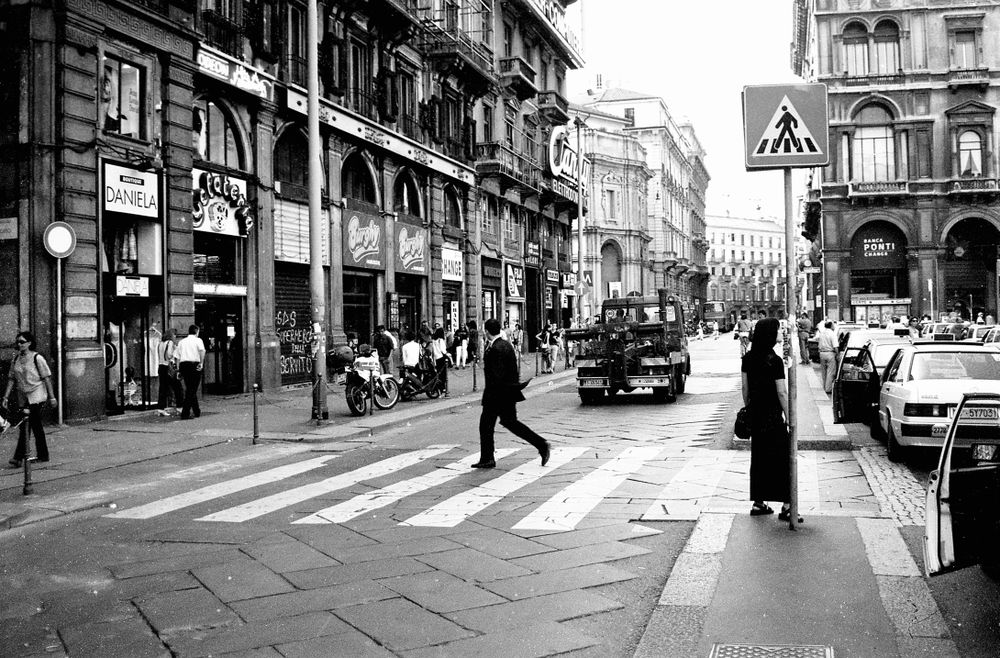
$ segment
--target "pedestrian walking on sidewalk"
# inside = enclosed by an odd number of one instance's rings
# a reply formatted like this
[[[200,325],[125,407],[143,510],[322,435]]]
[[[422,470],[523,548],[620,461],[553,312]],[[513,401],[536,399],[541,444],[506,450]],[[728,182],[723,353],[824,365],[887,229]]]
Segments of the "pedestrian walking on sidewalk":
[[[183,393],[178,377],[178,366],[175,358],[176,346],[174,341],[175,333],[173,329],[167,328],[163,333],[157,348],[157,371],[159,383],[158,398],[159,414],[165,416],[170,415],[170,404],[172,400],[175,413],[179,412],[182,401]]]
[[[834,325],[832,321],[826,321],[816,334],[817,342],[819,352],[821,371],[821,379],[826,393],[831,395],[837,366],[836,354],[837,356],[837,341],[836,336],[833,330]]]
[[[451,362],[451,358],[447,351],[447,348],[444,330],[439,327],[434,331],[431,346],[431,352],[438,375],[440,389],[445,397],[449,397],[448,378],[448,368]]]
[[[6,412],[12,391],[16,391],[16,403],[19,409],[28,409],[28,418],[21,424],[18,442],[13,457],[8,464],[13,468],[20,467],[26,454],[27,431],[29,426],[34,435],[37,461],[46,462],[50,459],[42,421],[42,411],[46,403],[52,406],[57,404],[51,380],[52,373],[44,357],[36,352],[36,340],[32,332],[22,331],[16,337],[17,352],[11,364],[7,386],[0,406]]]
[[[774,513],[766,501],[783,502],[779,520],[789,520],[790,488],[789,453],[788,400],[783,360],[773,350],[778,341],[779,323],[776,318],[761,318],[756,324],[750,350],[742,359],[742,397],[749,414],[751,437],[750,498],[753,502],[750,513],[754,516]]]
[[[545,374],[553,372],[553,363],[550,346],[552,336],[550,328],[547,324],[539,334],[535,335],[538,342],[538,349],[542,354],[542,368],[541,373]]]
[[[487,469],[495,467],[494,446],[494,434],[497,421],[516,436],[527,442],[537,449],[541,457],[542,467],[547,464],[550,454],[550,447],[547,441],[518,420],[516,406],[518,402],[525,400],[522,390],[527,383],[519,383],[517,371],[517,359],[512,345],[500,336],[501,330],[500,323],[495,319],[488,319],[484,325],[486,332],[486,345],[483,352],[483,365],[485,382],[482,401],[482,410],[479,427],[480,437],[480,459],[472,467]]]
[[[809,335],[813,327],[813,323],[809,318],[808,313],[803,312],[797,322],[797,331],[801,363],[808,366],[810,363],[808,348],[808,343]]]
[[[454,339],[456,359],[456,368],[461,369],[465,369],[467,364],[468,354],[469,333],[465,326],[460,325],[454,335]]]
[[[204,343],[199,336],[199,329],[197,325],[191,324],[187,336],[178,343],[176,350],[176,354],[179,366],[179,371],[184,383],[184,398],[180,419],[189,419],[191,412],[197,418],[201,414],[197,394],[197,390],[202,377],[203,367],[206,351]]]

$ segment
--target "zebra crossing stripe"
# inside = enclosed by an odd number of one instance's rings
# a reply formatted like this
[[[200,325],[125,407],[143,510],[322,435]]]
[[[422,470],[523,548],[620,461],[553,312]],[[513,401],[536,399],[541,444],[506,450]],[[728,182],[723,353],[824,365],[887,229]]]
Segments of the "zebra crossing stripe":
[[[334,477],[281,492],[253,501],[196,519],[198,521],[213,521],[237,523],[253,519],[289,506],[335,491],[349,487],[359,482],[391,474],[399,470],[446,452],[457,445],[436,445],[394,456]]]
[[[299,524],[342,523],[365,514],[387,506],[406,497],[445,483],[463,474],[468,474],[472,464],[480,458],[477,453],[452,463],[420,476],[396,483],[381,489],[363,494],[333,506],[321,510],[292,523]],[[517,449],[502,449],[496,451],[495,458],[499,460],[517,451]]]
[[[695,457],[686,463],[674,476],[654,502],[639,520],[697,520],[702,512],[708,507],[707,502],[714,494],[724,473],[736,454],[732,451],[716,451],[716,454]]]
[[[106,515],[106,518],[147,519],[258,486],[275,482],[321,467],[336,457],[336,455],[328,455],[283,466],[205,487],[126,510]]]
[[[399,525],[427,527],[454,527],[471,516],[499,501],[504,497],[533,482],[550,471],[570,461],[591,448],[585,447],[552,448],[549,463],[543,468],[537,460],[522,465],[480,486],[454,496],[400,523]]]
[[[516,530],[573,530],[579,522],[611,492],[616,488],[632,473],[640,469],[646,461],[655,458],[661,451],[661,447],[633,447],[625,450],[618,456],[562,490],[543,504],[537,509],[512,527]]]

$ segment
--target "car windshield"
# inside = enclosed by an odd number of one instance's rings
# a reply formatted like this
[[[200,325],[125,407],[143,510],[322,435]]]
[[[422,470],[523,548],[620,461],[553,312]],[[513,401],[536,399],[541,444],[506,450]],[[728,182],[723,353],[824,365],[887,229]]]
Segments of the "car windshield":
[[[919,352],[914,354],[909,377],[910,381],[916,381],[936,379],[965,379],[1000,380],[1000,353],[978,352]]]

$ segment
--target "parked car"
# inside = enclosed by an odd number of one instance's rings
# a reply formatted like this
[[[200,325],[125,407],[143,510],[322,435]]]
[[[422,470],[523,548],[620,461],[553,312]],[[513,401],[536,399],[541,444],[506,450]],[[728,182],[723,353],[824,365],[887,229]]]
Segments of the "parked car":
[[[878,431],[884,432],[890,461],[901,461],[905,449],[915,446],[940,447],[948,429],[948,422],[964,393],[985,392],[1000,394],[1000,351],[992,346],[932,341],[916,341],[912,345],[902,345],[892,357],[881,378],[878,408]]]
[[[960,340],[965,334],[965,325],[962,323],[931,323],[926,326],[920,337],[925,337],[933,340],[946,341]]]
[[[987,333],[983,338],[982,341],[985,344],[1000,343],[1000,327],[994,325]]]
[[[880,390],[880,376],[899,347],[910,342],[908,337],[884,333],[869,337],[861,348],[847,347],[838,366],[832,394],[834,423],[861,422],[877,427],[876,417]]]
[[[1000,395],[992,393],[970,393],[962,396],[945,434],[937,468],[930,473],[925,502],[924,562],[926,575],[931,576],[979,564],[988,575],[996,580],[1000,574],[1000,508],[996,503],[1000,490]]]
[[[961,339],[965,342],[984,342],[984,339],[989,332],[995,328],[991,325],[971,325],[965,329],[964,337]]]

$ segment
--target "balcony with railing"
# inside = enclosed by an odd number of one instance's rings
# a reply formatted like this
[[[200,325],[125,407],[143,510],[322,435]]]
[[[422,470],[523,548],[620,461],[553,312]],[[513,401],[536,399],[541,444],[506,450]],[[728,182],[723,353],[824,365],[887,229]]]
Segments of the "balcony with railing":
[[[500,77],[501,85],[512,90],[517,98],[522,101],[535,96],[538,91],[535,82],[536,73],[534,68],[525,60],[519,56],[500,59]]]
[[[423,130],[418,118],[415,114],[401,114],[398,118],[396,123],[398,131],[416,141],[422,141],[423,137]]]
[[[389,33],[395,35],[413,35],[420,28],[422,21],[419,0],[374,0],[366,13],[370,22],[382,28],[388,28]]]
[[[207,43],[223,52],[239,59],[243,59],[245,31],[244,25],[219,12],[212,10],[204,10],[201,14],[201,28]]]
[[[854,197],[902,196],[909,193],[908,185],[908,181],[872,181],[870,182],[851,182],[848,186],[848,195]]]
[[[554,125],[560,125],[568,123],[570,119],[568,112],[568,100],[554,90],[545,90],[538,92],[535,102],[540,113],[549,121]]]
[[[863,87],[867,86],[880,87],[895,85],[901,85],[905,83],[905,75],[901,72],[891,74],[875,73],[864,75],[849,75],[843,78],[843,82],[844,86],[853,87]]]
[[[353,87],[349,89],[347,97],[347,102],[350,109],[356,113],[373,120],[377,120],[377,109],[376,100],[373,91],[369,89]]]
[[[979,68],[957,69],[952,69],[948,71],[948,88],[954,91],[961,87],[965,87],[969,86],[984,89],[989,85],[990,79],[990,70],[986,67],[977,67]]]
[[[455,74],[467,85],[476,90],[486,91],[497,83],[497,77],[494,69],[492,53],[487,46],[459,27],[444,26],[433,20],[427,18],[422,25],[422,34],[419,41],[419,47],[427,58],[433,60],[443,60],[451,73]]]
[[[997,180],[993,178],[958,178],[950,180],[947,189],[948,194],[998,194],[998,189]]]
[[[482,176],[495,176],[499,178],[501,190],[505,190],[511,187],[520,187],[528,191],[537,191],[540,184],[540,168],[537,162],[514,150],[506,144],[495,142],[476,144],[476,174]]]

